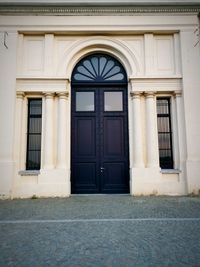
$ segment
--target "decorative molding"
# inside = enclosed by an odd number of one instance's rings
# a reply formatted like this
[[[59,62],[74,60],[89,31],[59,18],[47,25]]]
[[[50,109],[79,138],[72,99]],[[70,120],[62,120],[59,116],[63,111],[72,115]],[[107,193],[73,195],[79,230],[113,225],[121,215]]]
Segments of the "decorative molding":
[[[55,93],[53,92],[43,92],[44,95],[46,99],[52,99],[55,95]]]
[[[136,91],[132,91],[131,90],[130,95],[132,99],[140,98],[143,93],[144,92]]]
[[[181,90],[177,90],[175,91],[174,92],[174,97],[181,97],[182,93],[182,91]]]
[[[70,89],[70,80],[63,78],[33,78],[17,78],[16,86],[17,90],[17,94],[21,95],[20,94],[24,92],[30,93],[51,92],[68,92]],[[182,78],[152,78],[144,77],[140,78],[136,78],[130,77],[129,81],[131,85],[131,93],[139,92],[150,91],[154,90],[162,93],[167,92],[177,92],[177,94],[182,91]]]
[[[96,6],[55,6],[33,5],[19,5],[21,6],[15,5],[9,5],[3,4],[5,5],[0,5],[0,15],[39,15],[37,14],[46,15],[77,15],[75,16],[84,15],[106,15],[110,14],[115,15],[122,14],[126,15],[127,14],[132,15],[130,14],[151,13],[197,13],[197,15],[200,11],[200,4],[192,5],[184,6],[186,5],[180,5],[172,6],[174,5],[156,6],[147,5],[145,6],[123,6],[123,3],[121,7],[117,6],[113,7],[109,6],[100,7]]]
[[[154,98],[154,96],[155,96],[157,92],[155,91],[147,91],[145,92],[144,93],[145,97],[148,98]]]
[[[152,78],[145,77],[141,78],[130,78],[129,80],[131,84],[132,91],[152,91],[152,89],[156,91],[162,92],[166,92],[181,91],[182,89],[182,79],[180,78],[172,78],[174,77],[168,78]]]
[[[66,92],[57,92],[56,94],[59,98],[60,99],[68,99],[69,97],[69,92],[68,91]]]
[[[140,72],[140,65],[137,59],[131,49],[123,42],[119,40],[112,38],[104,36],[90,36],[90,37],[79,40],[75,42],[67,49],[63,55],[61,60],[58,64],[56,73],[59,74],[66,75],[67,77],[71,77],[71,72],[75,65],[79,62],[80,58],[84,57],[88,54],[97,52],[102,51],[103,53],[107,53],[116,57],[124,66],[128,75],[134,75]],[[65,74],[62,70],[66,70]]]
[[[43,92],[47,91],[47,92],[51,91],[58,92],[66,92],[69,82],[68,79],[64,79],[44,78],[18,78],[16,84],[17,91],[28,92],[32,93],[33,92]]]
[[[16,92],[16,96],[18,99],[22,99],[23,100],[25,96],[25,93],[21,91],[17,91],[19,92]]]

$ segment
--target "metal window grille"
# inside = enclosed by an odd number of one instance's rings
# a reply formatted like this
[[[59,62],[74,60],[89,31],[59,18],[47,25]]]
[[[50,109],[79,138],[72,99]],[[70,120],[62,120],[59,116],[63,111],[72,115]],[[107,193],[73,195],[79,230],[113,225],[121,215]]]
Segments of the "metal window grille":
[[[29,170],[36,170],[40,169],[41,153],[41,139],[42,119],[42,99],[29,99],[28,102],[28,122],[27,143],[27,150],[26,165],[26,169]]]
[[[170,98],[157,98],[157,115],[158,133],[159,153],[160,167],[163,169],[173,169],[173,161],[172,140],[172,136],[171,121]]]

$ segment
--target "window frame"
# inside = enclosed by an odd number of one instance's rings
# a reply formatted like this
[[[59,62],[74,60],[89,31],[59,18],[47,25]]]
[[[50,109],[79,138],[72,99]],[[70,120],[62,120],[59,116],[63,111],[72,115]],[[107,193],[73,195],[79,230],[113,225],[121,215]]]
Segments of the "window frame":
[[[157,123],[158,126],[158,118],[160,117],[168,118],[169,127],[169,131],[167,132],[159,132],[158,127],[157,128],[158,140],[159,164],[161,169],[163,170],[167,170],[174,169],[174,164],[175,166],[174,159],[174,149],[173,134],[173,130],[172,123],[173,125],[172,119],[173,121],[172,114],[172,97],[168,95],[169,96],[157,96],[156,99],[156,107]],[[159,142],[159,134],[166,134],[164,133],[169,134],[170,140],[170,149],[160,149]],[[167,100],[168,104],[168,113],[164,114],[162,114],[158,113],[157,106],[157,101],[160,100]],[[167,166],[162,163],[161,162],[160,150],[170,150],[170,161],[169,166]]]
[[[36,97],[28,97],[27,100],[27,114],[26,118],[27,122],[27,128],[26,145],[26,158],[25,169],[28,171],[36,171],[41,169],[41,161],[42,155],[41,157],[42,147],[42,133],[43,123],[42,119],[43,109],[43,101],[42,97],[38,97],[40,96]],[[39,117],[41,120],[40,137],[40,150],[36,150],[39,151],[40,151],[40,157],[39,168],[34,168],[30,167],[28,161],[29,163],[29,142],[31,133],[29,131],[31,114],[30,116],[30,103],[31,101],[35,101],[39,100],[41,101],[41,114],[35,116],[39,116]]]

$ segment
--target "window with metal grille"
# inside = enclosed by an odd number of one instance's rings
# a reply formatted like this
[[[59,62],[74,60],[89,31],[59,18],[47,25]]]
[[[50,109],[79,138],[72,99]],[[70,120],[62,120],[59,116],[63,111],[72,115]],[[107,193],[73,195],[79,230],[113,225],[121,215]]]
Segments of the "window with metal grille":
[[[26,169],[28,170],[39,170],[40,168],[41,154],[41,138],[42,118],[42,99],[29,99],[28,102],[28,122],[27,143],[27,148]]]
[[[159,153],[160,167],[163,169],[173,169],[173,162],[172,141],[172,134],[171,123],[170,102],[170,98],[157,98],[157,115],[158,133]]]

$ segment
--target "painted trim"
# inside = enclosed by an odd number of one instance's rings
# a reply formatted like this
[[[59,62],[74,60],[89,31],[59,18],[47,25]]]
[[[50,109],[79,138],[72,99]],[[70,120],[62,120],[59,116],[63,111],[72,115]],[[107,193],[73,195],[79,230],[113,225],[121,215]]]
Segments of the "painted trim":
[[[61,5],[55,6],[42,4],[32,5],[16,5],[2,4],[0,7],[0,15],[50,15],[71,15],[75,16],[84,15],[88,15],[92,16],[99,15],[106,15],[110,14],[115,15],[122,14],[120,15],[125,15],[129,14],[130,15],[144,13],[200,13],[200,4],[192,5],[175,5],[177,6],[171,5],[142,5],[128,6],[124,5],[122,6],[98,6],[92,5],[94,6],[67,6]]]

